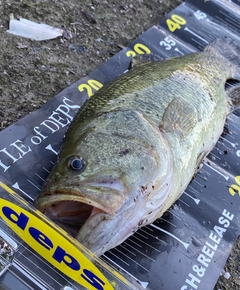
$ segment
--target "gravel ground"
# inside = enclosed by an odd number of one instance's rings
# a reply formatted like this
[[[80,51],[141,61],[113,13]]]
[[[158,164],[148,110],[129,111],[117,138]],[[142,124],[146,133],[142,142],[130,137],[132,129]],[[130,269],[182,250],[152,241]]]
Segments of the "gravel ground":
[[[89,73],[120,50],[119,45],[125,46],[147,29],[154,25],[169,12],[184,1],[176,0],[151,0],[124,0],[120,2],[112,0],[94,0],[90,1],[74,0],[40,0],[36,1],[22,0],[0,0],[0,49],[1,53],[0,72],[0,98],[1,102],[0,117],[0,129],[3,129],[29,113],[39,108],[52,97],[71,84]],[[57,27],[65,26],[71,32],[72,36],[71,40],[57,38],[53,40],[37,42],[27,39],[6,34],[11,12],[15,17],[20,16],[36,22],[42,22]],[[225,267],[225,272],[230,273],[230,278],[226,279],[229,275],[221,276],[214,290],[235,290],[240,289],[240,278],[239,274],[240,266],[240,240],[238,239]]]

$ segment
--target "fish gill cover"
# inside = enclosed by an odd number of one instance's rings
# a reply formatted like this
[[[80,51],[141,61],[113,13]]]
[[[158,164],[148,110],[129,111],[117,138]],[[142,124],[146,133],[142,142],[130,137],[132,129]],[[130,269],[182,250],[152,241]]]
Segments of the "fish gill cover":
[[[228,117],[223,134],[214,148],[207,157],[201,169],[180,198],[160,219],[138,231],[121,245],[105,253],[101,258],[114,267],[127,273],[141,284],[143,288],[155,290],[162,289],[166,290],[171,289],[212,289],[216,282],[230,252],[232,246],[240,231],[239,197],[240,193],[240,174],[239,169],[240,145],[240,112],[236,111]],[[0,165],[1,174],[24,199],[32,203],[40,192],[44,182],[57,158],[57,153],[61,147],[62,137],[77,111],[87,98],[104,85],[113,80],[128,69],[131,56],[138,54],[154,54],[163,59],[182,55],[201,50],[215,38],[227,36],[240,43],[239,8],[240,4],[238,0],[227,2],[223,0],[217,1],[188,0],[163,18],[156,26],[152,27],[140,36],[125,49],[118,53],[87,76],[67,88],[54,97],[39,110],[21,119],[1,132]]]

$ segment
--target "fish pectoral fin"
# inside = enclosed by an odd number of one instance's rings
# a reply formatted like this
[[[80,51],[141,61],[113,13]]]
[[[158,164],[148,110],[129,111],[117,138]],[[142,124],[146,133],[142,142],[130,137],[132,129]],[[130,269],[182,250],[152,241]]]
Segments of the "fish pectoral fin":
[[[195,168],[194,174],[193,177],[195,177],[202,167],[203,165],[204,158],[209,154],[210,150],[206,150],[202,151],[202,152],[198,154],[196,163]]]
[[[192,130],[195,126],[197,122],[197,113],[195,108],[186,100],[181,97],[175,97],[170,103],[166,109],[163,115],[163,118],[161,126],[164,131],[178,134],[181,139],[184,138],[190,134]]]
[[[230,107],[230,113],[240,108],[240,82],[236,82],[236,83],[232,85],[228,88],[227,87],[226,92],[228,99]]]

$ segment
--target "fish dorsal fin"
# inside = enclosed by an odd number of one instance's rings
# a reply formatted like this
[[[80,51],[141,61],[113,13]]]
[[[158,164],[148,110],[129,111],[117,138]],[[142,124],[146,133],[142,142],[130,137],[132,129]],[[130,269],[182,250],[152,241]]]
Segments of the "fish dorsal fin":
[[[162,58],[161,57],[157,55],[152,53],[153,54],[149,54],[137,55],[132,58],[129,69],[133,68],[134,67],[139,66],[144,64],[158,61],[162,61],[164,59]]]
[[[161,126],[164,131],[168,132],[175,133],[182,139],[189,135],[195,126],[197,122],[197,113],[195,108],[186,100],[181,97],[175,97],[169,104],[164,113],[162,122]]]
[[[230,107],[230,113],[240,108],[240,82],[238,82],[233,85],[232,85],[226,89],[226,93],[229,101]]]

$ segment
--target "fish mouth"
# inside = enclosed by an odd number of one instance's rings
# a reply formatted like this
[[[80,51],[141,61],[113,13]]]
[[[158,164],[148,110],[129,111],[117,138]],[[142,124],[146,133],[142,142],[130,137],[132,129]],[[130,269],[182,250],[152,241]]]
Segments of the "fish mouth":
[[[81,228],[91,216],[98,214],[107,214],[109,217],[114,216],[115,212],[121,207],[123,200],[123,193],[120,191],[110,187],[88,186],[82,186],[81,188],[73,186],[69,187],[57,187],[49,189],[45,188],[35,203],[35,207],[47,216],[51,220],[73,236],[76,237]]]
[[[79,196],[75,196],[71,194],[59,194],[55,195],[45,196],[41,199],[41,206],[40,210],[51,220],[62,228],[71,235],[75,237],[78,233],[81,228],[90,217],[96,214],[103,213],[107,213],[103,206],[95,202]]]

